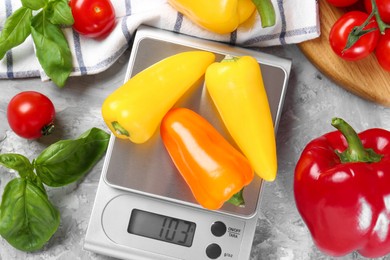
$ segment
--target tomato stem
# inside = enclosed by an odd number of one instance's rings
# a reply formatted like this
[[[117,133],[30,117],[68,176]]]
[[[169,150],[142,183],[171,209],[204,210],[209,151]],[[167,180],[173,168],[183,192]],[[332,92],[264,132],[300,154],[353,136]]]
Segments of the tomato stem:
[[[371,0],[372,10],[370,14],[366,20],[359,26],[354,27],[349,34],[348,37],[346,45],[342,52],[344,52],[354,45],[362,36],[373,31],[378,30],[375,28],[373,28],[366,30],[363,29],[370,23],[372,18],[375,16],[378,27],[379,30],[382,35],[385,34],[385,30],[390,27],[390,25],[385,23],[381,18],[378,9],[376,2],[376,0]]]
[[[41,133],[44,137],[45,136],[49,135],[54,131],[55,127],[54,123],[50,123],[46,125],[41,129]]]
[[[372,28],[365,30],[364,28],[370,23],[372,18],[375,15],[374,10],[363,23],[359,26],[355,26],[351,31],[348,36],[346,44],[342,52],[344,52],[354,45],[360,38],[361,37],[364,35],[374,31],[378,29],[374,28]],[[376,0],[371,0],[374,1]]]
[[[371,14],[375,15],[375,16],[380,32],[382,35],[386,33],[385,32],[386,28],[390,28],[390,25],[385,23],[380,16],[377,5],[375,0],[371,0],[372,10]]]

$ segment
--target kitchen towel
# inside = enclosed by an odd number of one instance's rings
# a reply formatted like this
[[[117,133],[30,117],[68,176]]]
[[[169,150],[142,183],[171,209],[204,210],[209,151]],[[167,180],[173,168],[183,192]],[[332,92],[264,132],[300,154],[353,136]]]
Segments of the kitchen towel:
[[[73,55],[73,69],[71,76],[89,75],[98,73],[105,70],[113,64],[125,51],[130,46],[132,37],[136,30],[141,24],[215,41],[223,42],[247,48],[256,47],[263,47],[298,43],[315,38],[320,35],[318,0],[272,0],[276,13],[276,25],[268,28],[261,28],[260,18],[256,14],[254,24],[250,26],[242,26],[230,34],[219,35],[200,28],[170,6],[166,0],[111,0],[116,12],[116,26],[110,35],[102,40],[90,39],[78,34],[70,28],[63,29]],[[35,56],[34,47],[30,35],[24,43],[8,52],[0,62],[0,78],[16,78],[39,77],[44,81],[49,80]],[[21,6],[21,0],[2,0],[0,4],[0,31],[3,26],[6,18]]]

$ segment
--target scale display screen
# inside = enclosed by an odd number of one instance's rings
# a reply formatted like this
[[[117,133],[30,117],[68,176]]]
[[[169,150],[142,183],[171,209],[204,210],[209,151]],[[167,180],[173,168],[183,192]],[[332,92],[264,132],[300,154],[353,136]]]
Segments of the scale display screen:
[[[128,233],[145,237],[159,240],[171,243],[188,247],[191,247],[193,240],[196,228],[196,224],[192,222],[163,215],[153,213],[137,209],[133,209],[131,215],[127,231]]]

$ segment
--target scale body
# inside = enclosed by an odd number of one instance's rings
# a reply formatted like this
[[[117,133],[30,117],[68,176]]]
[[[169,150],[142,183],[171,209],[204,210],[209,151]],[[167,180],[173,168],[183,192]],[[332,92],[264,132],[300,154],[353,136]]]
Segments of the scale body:
[[[97,253],[123,259],[146,260],[176,260],[180,259],[193,260],[208,259],[238,260],[249,259],[260,206],[262,180],[256,176],[250,185],[244,189],[245,207],[237,207],[227,203],[217,211],[206,210],[195,201],[187,185],[177,171],[162,143],[158,129],[152,139],[143,144],[134,144],[129,141],[116,138],[112,134],[110,140],[85,239],[84,248]],[[276,131],[281,113],[292,61],[251,50],[234,47],[223,44],[186,36],[145,26],[141,26],[136,33],[131,53],[125,81],[146,68],[164,58],[180,52],[194,50],[203,50],[215,53],[218,62],[226,55],[240,56],[249,55],[257,59],[260,64]],[[199,113],[211,123],[233,144],[205,88],[202,80],[186,94],[175,106],[190,108]]]

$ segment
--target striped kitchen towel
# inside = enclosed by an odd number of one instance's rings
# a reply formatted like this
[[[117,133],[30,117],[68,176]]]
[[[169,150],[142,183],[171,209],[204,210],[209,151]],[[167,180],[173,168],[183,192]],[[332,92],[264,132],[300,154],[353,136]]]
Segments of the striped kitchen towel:
[[[111,0],[115,8],[117,20],[116,26],[110,35],[103,40],[96,40],[87,38],[75,32],[70,28],[63,29],[72,52],[74,66],[71,76],[95,74],[105,70],[112,65],[131,44],[132,35],[141,24],[216,41],[224,42],[243,47],[262,47],[297,43],[318,37],[320,33],[318,6],[318,0],[308,0],[304,1],[298,0],[272,0],[275,8],[277,21],[275,26],[263,29],[257,14],[254,26],[247,27],[243,26],[230,34],[220,35],[203,30],[175,10],[164,0]],[[44,72],[35,56],[33,43],[30,35],[24,43],[8,52],[0,62],[0,78],[16,78],[39,77],[43,80],[49,79]],[[21,0],[2,0],[0,4],[0,31],[3,26],[6,18],[14,11],[21,6]]]

